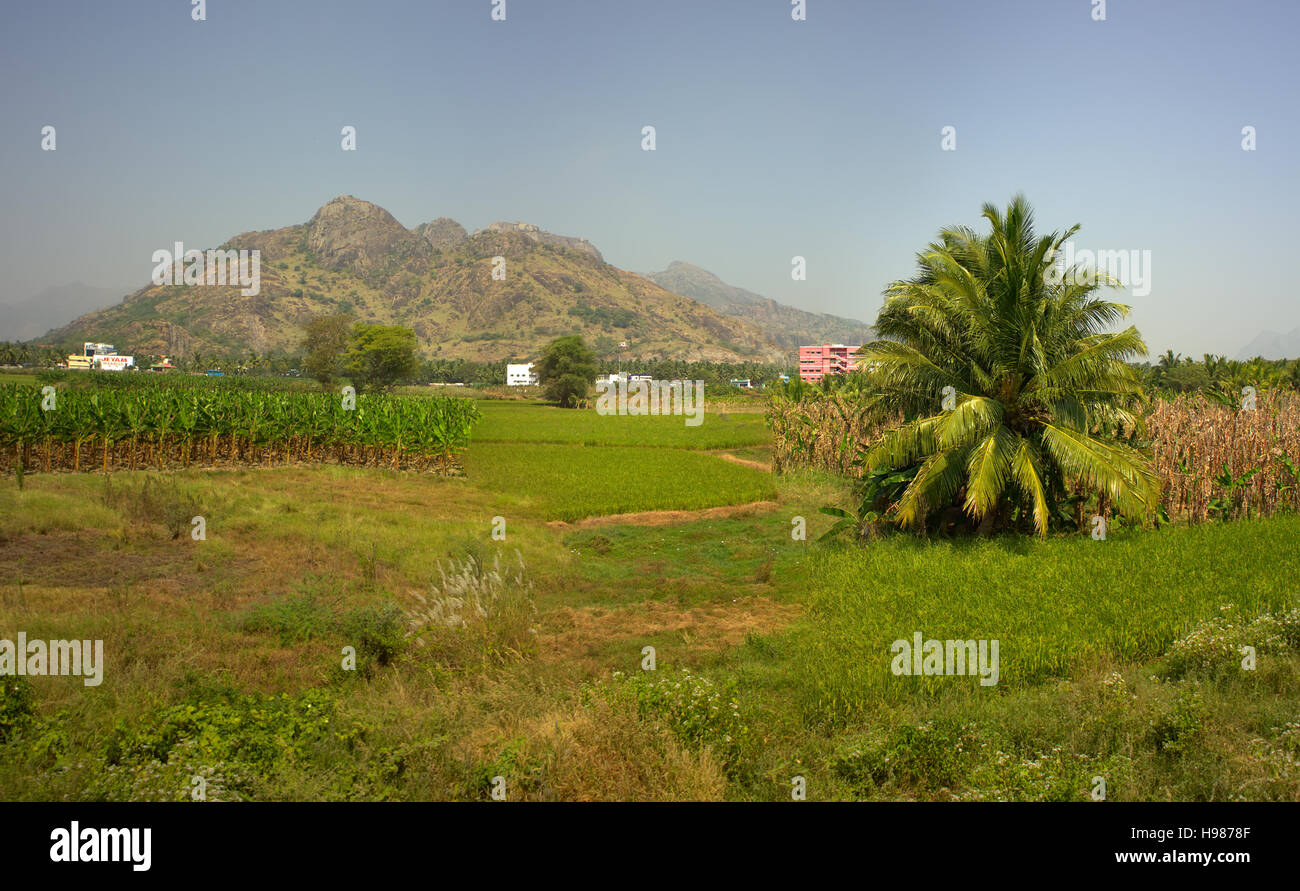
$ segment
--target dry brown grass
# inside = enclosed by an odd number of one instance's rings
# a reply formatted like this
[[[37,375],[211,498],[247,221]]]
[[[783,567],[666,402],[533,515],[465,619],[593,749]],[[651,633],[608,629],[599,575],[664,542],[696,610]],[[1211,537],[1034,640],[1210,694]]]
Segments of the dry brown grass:
[[[683,609],[668,603],[651,601],[614,608],[586,607],[577,609],[562,607],[547,616],[539,636],[538,655],[541,660],[582,666],[589,675],[608,667],[608,646],[626,643],[628,654],[639,653],[640,646],[649,636],[674,635],[692,655],[721,652],[741,644],[749,633],[770,633],[789,624],[800,614],[800,608],[761,597],[745,597],[729,603]]]
[[[899,422],[901,418],[887,424],[869,422],[864,418],[861,405],[850,398],[837,395],[826,398],[797,402],[771,401],[766,412],[766,420],[773,433],[773,454],[772,469],[779,473],[793,468],[808,467],[850,476],[860,476],[860,469],[852,465],[860,449],[889,427]]]
[[[524,800],[607,801],[722,801],[727,784],[722,767],[707,747],[695,752],[682,747],[668,732],[650,727],[625,703],[611,703],[597,694],[568,708],[540,716],[521,727],[527,760],[541,766],[539,779],[522,790]]]
[[[1300,467],[1300,394],[1275,389],[1259,395],[1255,410],[1235,410],[1198,396],[1181,395],[1173,400],[1155,400],[1147,418],[1155,468],[1164,483],[1164,504],[1171,517],[1199,520],[1209,519],[1213,500],[1229,498],[1224,486],[1216,482],[1225,465],[1234,480],[1255,469],[1255,475],[1230,498],[1223,514],[1228,517],[1273,515],[1277,510],[1300,510],[1300,486],[1284,464],[1283,457]]]

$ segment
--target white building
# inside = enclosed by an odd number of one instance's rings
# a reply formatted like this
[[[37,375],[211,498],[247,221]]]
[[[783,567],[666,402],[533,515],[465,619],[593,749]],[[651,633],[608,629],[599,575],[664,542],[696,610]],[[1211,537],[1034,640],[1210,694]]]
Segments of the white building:
[[[534,363],[526,363],[522,364],[507,364],[506,373],[506,386],[529,386],[538,384],[538,378],[534,370]]]
[[[69,354],[66,363],[61,363],[61,367],[80,370],[123,371],[135,367],[133,356],[117,355],[114,345],[105,343],[83,342],[83,352],[79,354]]]
[[[133,356],[125,356],[114,354],[108,355],[98,355],[93,358],[94,367],[104,371],[122,371],[135,365]]]

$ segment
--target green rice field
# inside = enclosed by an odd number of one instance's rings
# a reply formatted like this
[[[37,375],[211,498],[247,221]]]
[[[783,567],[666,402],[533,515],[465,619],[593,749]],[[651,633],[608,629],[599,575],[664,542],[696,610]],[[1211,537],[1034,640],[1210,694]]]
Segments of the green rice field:
[[[775,489],[770,474],[709,455],[682,449],[622,446],[595,447],[571,444],[474,442],[464,457],[466,472],[480,486],[499,495],[507,504],[548,519],[572,521],[594,516],[653,510],[690,510],[765,500],[775,497]]]
[[[484,417],[472,435],[476,442],[498,442],[573,443],[594,446],[653,446],[699,450],[731,449],[766,444],[771,438],[761,413],[704,413],[702,424],[688,427],[683,416],[656,416],[598,415],[595,410],[572,410],[532,403],[483,400],[477,403]]]

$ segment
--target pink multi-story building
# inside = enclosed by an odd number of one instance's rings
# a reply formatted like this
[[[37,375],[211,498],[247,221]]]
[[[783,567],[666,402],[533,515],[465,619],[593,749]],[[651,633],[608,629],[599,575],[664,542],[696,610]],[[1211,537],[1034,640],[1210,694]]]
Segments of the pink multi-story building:
[[[828,374],[846,373],[857,368],[857,352],[860,346],[848,346],[841,344],[821,344],[823,345],[801,346],[799,352],[799,375],[802,380],[809,382],[819,382]]]

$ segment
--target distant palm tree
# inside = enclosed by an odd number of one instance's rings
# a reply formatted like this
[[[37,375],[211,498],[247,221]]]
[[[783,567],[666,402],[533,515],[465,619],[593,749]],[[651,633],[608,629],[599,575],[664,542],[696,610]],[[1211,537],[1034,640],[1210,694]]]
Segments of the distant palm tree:
[[[958,504],[985,534],[1017,510],[1044,536],[1052,516],[1065,519],[1061,504],[1076,486],[1104,493],[1121,515],[1146,522],[1153,514],[1159,501],[1159,482],[1143,455],[1106,434],[1117,429],[1139,429],[1141,420],[1125,407],[1142,388],[1127,360],[1147,352],[1134,326],[1114,334],[1105,331],[1128,314],[1128,307],[1100,299],[1095,292],[1118,283],[1103,274],[1081,269],[1056,270],[1056,252],[1080,227],[1040,237],[1034,235],[1032,211],[1023,196],[1016,196],[1003,212],[989,203],[982,210],[993,230],[986,236],[964,227],[945,228],[919,259],[917,276],[890,285],[875,327],[882,338],[861,349],[862,365],[875,361],[869,410],[883,417],[902,411],[905,423],[889,431],[863,455],[867,471],[916,469],[915,477],[889,510],[900,525],[924,528],[928,512]]]

